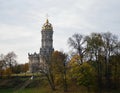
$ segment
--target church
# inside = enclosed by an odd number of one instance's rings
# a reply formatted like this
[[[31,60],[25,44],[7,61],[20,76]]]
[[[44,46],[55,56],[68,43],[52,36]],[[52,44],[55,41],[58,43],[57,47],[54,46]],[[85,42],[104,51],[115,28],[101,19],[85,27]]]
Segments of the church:
[[[38,54],[37,52],[36,54],[36,52],[32,54],[28,53],[29,65],[29,71],[32,72],[37,72],[39,68],[40,63],[44,62],[44,60],[48,60],[51,56],[53,51],[54,51],[53,44],[53,28],[51,22],[50,24],[48,19],[45,20],[47,21],[43,24],[41,32],[41,37],[42,35],[41,42],[41,47]]]

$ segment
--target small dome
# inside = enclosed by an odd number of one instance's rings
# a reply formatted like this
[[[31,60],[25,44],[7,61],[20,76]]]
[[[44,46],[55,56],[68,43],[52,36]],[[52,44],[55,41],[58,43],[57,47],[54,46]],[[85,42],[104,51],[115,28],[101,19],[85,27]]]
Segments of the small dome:
[[[45,22],[42,28],[42,30],[52,30],[53,28],[51,24],[51,22],[50,24],[48,19],[47,18],[46,23]]]

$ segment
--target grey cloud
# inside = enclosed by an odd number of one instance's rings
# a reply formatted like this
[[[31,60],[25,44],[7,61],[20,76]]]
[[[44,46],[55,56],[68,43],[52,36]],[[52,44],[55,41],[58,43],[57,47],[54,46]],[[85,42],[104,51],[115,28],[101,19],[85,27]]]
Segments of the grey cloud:
[[[120,35],[120,18],[119,20],[120,12],[119,13],[120,5],[120,1],[118,0],[0,0],[0,45],[1,43],[0,49],[3,49],[4,51],[0,50],[1,53],[3,53],[13,49],[14,51],[18,53],[19,58],[22,62],[24,61],[20,59],[28,60],[27,59],[26,53],[29,52],[39,51],[41,40],[41,34],[40,36],[41,27],[45,21],[46,17],[45,16],[47,13],[50,17],[48,18],[53,25],[54,29],[54,46],[57,50],[62,48],[68,51],[67,42],[66,42],[68,37],[69,37],[76,32],[83,34],[88,34],[92,32],[104,32],[109,30],[113,33]],[[58,41],[64,45],[62,46],[59,45]],[[7,43],[2,43],[5,42]],[[15,48],[10,48],[13,47]]]

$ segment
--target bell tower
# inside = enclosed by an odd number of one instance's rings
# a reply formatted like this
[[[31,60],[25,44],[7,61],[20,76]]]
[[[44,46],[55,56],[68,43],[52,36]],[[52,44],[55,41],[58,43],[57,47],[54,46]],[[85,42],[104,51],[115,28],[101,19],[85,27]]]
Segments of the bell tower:
[[[41,33],[42,36],[41,41],[40,55],[40,62],[42,62],[43,57],[47,58],[47,59],[51,56],[53,51],[54,51],[53,44],[53,28],[51,22],[50,24],[48,19],[46,19],[46,21],[43,25]]]
[[[53,51],[54,51],[53,44],[53,28],[51,22],[50,24],[48,19],[45,20],[47,21],[43,24],[41,32],[41,37],[42,35],[41,41],[41,45],[40,52],[38,53],[35,52],[34,54],[28,53],[29,63],[29,71],[31,72],[35,72],[39,71],[40,66],[41,67],[44,68],[44,62],[50,63],[50,60],[49,60],[51,56]]]

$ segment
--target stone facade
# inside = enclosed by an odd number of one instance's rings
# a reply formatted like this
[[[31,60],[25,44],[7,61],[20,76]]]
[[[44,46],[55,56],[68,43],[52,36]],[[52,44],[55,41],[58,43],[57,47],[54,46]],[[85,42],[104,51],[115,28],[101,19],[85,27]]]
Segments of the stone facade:
[[[49,23],[48,19],[47,19],[42,28],[41,35],[42,35],[41,42],[41,46],[40,50],[38,54],[36,52],[33,54],[29,54],[28,52],[29,64],[29,71],[32,72],[37,72],[39,69],[40,63],[44,62],[44,60],[48,60],[52,54],[53,50],[54,52],[53,43],[53,28],[51,24],[52,23]]]

